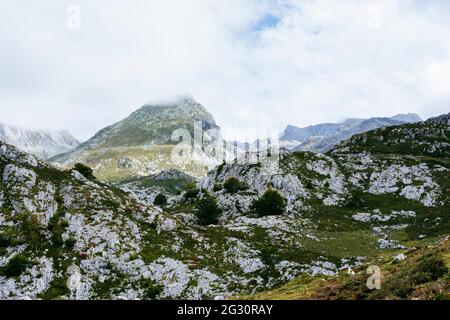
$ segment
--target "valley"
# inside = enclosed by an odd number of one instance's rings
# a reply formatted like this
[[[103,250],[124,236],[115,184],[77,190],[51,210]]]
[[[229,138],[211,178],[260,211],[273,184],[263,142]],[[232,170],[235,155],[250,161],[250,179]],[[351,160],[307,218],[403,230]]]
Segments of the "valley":
[[[100,132],[92,139],[70,152],[55,157],[49,163],[2,141],[0,147],[0,299],[337,299],[449,299],[450,169],[450,128],[442,119],[385,127],[357,134],[339,143],[326,153],[280,149],[278,171],[268,174],[263,163],[248,163],[238,160],[210,166],[196,164],[181,168],[170,163],[170,151],[173,145],[167,144],[167,138],[131,141],[133,126],[149,126],[147,118],[137,112],[130,119],[141,119],[140,124],[117,124]],[[384,275],[381,290],[371,291],[365,287],[369,265],[379,265]],[[399,281],[405,290],[398,291]],[[182,102],[191,105],[192,100]]]

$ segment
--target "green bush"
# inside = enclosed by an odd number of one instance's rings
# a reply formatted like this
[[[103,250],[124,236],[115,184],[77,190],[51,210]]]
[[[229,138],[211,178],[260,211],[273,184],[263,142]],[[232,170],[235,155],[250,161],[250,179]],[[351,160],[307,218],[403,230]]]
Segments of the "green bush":
[[[11,245],[11,240],[7,235],[0,233],[0,248],[5,248]]]
[[[78,171],[81,174],[86,178],[90,180],[96,180],[96,178],[93,173],[93,170],[89,167],[81,163],[76,163],[74,166],[74,170]]]
[[[42,227],[40,223],[39,219],[37,215],[29,215],[25,217],[24,217],[22,225],[26,242],[35,250],[37,250],[42,243],[41,241],[41,237],[40,235]]]
[[[227,192],[233,194],[237,193],[238,191],[245,190],[249,187],[248,186],[245,182],[241,182],[238,178],[234,177],[231,177],[227,179],[223,185],[223,187],[226,191]]]
[[[197,187],[195,183],[190,183],[186,185],[185,198],[186,199],[188,200],[196,198],[200,192],[200,191]]]
[[[165,206],[167,203],[167,197],[163,194],[161,193],[157,195],[154,200],[153,203],[158,206]]]
[[[364,197],[364,193],[360,191],[355,191],[349,198],[345,204],[347,208],[363,208],[365,204]]]
[[[40,299],[47,300],[56,300],[66,296],[66,297],[70,295],[70,291],[67,286],[67,279],[65,278],[54,278],[51,282],[49,288],[43,293],[38,296]]]
[[[240,180],[235,177],[231,177],[227,179],[223,185],[224,189],[229,193],[233,194],[239,191],[240,187]]]
[[[413,280],[415,284],[421,284],[436,280],[445,275],[448,271],[446,266],[442,259],[436,256],[427,256],[421,259],[414,271],[413,274]]]
[[[264,248],[260,250],[261,254],[260,256],[263,263],[270,268],[273,268],[279,261],[278,252],[275,247],[271,246]]]
[[[204,226],[214,224],[216,224],[221,213],[221,209],[218,207],[216,199],[207,193],[204,193],[203,197],[198,201],[196,211],[196,215],[198,219],[200,224]]]
[[[70,250],[73,249],[77,241],[75,238],[71,237],[67,239],[64,243],[65,247]]]
[[[31,264],[27,258],[25,256],[21,255],[17,255],[10,259],[10,260],[4,267],[0,269],[0,274],[1,274],[6,277],[16,277],[21,275]]]
[[[144,293],[144,299],[147,300],[154,300],[163,292],[164,288],[163,286],[155,283],[152,280],[148,279],[143,283]]]
[[[263,216],[276,215],[281,215],[285,212],[286,208],[286,201],[281,194],[277,191],[273,189],[269,188],[265,192],[261,197],[253,202],[252,207],[253,211],[258,215],[262,217]]]

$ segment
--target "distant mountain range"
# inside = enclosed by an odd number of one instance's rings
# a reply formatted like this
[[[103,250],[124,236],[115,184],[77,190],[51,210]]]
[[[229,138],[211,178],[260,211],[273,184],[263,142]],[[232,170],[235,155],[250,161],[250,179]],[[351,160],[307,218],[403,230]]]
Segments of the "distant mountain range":
[[[223,160],[213,157],[203,157],[200,161],[181,164],[172,163],[171,157],[173,148],[178,141],[172,141],[172,133],[178,129],[185,129],[194,138],[194,121],[201,122],[203,130],[214,129],[220,134],[220,128],[216,123],[213,116],[191,96],[179,96],[170,101],[162,103],[147,103],[124,119],[100,130],[91,138],[81,144],[66,131],[28,130],[6,125],[0,125],[0,139],[5,141],[39,157],[68,168],[79,162],[89,165],[100,179],[108,181],[120,181],[153,175],[166,170],[177,169],[198,178]],[[411,113],[397,115],[393,117],[378,117],[366,119],[351,118],[339,123],[325,123],[301,128],[291,125],[286,128],[280,138],[280,144],[290,151],[310,151],[325,153],[341,142],[357,134],[384,127],[421,122],[420,116]],[[252,143],[228,142],[227,155],[232,154],[237,156],[257,146],[259,140]],[[434,119],[440,123],[447,123],[449,116],[444,115]]]
[[[0,123],[0,139],[7,143],[15,146],[42,159],[48,159],[58,154],[66,152],[75,148],[81,143],[76,139],[66,130],[57,131],[45,130],[35,130],[25,129],[10,125]]]
[[[398,125],[408,123],[415,123],[423,121],[417,114],[400,114],[393,117],[377,117],[366,119],[348,119],[340,123],[329,123],[319,124],[302,128],[290,125],[284,131],[280,139],[281,144],[290,150],[301,151],[306,151],[327,152],[340,142],[349,138],[354,134],[361,133],[383,127]]]

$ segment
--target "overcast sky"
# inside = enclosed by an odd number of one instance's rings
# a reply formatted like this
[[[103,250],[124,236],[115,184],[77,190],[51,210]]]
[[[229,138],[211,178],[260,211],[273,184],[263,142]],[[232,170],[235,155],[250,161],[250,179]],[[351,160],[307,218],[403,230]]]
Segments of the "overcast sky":
[[[215,116],[217,123],[225,129],[283,128],[288,124],[302,126],[320,122],[339,121],[349,117],[389,116],[399,113],[415,112],[424,118],[450,112],[450,2],[446,0],[382,0],[378,1],[292,0],[70,0],[15,0],[2,2],[0,13],[0,122],[35,128],[65,128],[81,139],[86,139],[103,127],[119,120],[149,101],[184,93],[191,94]],[[76,29],[77,5],[80,10],[80,28]]]

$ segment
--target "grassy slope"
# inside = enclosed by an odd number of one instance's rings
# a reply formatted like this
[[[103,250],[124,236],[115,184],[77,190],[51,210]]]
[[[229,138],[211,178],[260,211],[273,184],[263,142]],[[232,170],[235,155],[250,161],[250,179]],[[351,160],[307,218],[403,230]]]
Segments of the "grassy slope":
[[[413,249],[407,252],[407,258],[400,262],[394,262],[392,256],[386,257],[381,257],[378,261],[374,261],[373,264],[380,266],[382,275],[381,290],[369,290],[365,284],[370,275],[366,274],[367,264],[355,270],[356,274],[352,276],[346,271],[341,272],[338,277],[312,277],[305,275],[301,276],[277,289],[251,296],[239,296],[238,299],[272,300],[319,299],[444,299],[450,299],[450,242],[448,238],[431,245],[425,245],[421,248]]]
[[[331,260],[330,256],[339,257],[360,252],[364,255],[370,257],[370,262],[381,266],[383,274],[383,285],[381,290],[371,291],[366,288],[366,265],[359,270],[355,276],[349,276],[346,271],[335,277],[328,278],[303,275],[275,290],[265,292],[252,296],[242,296],[237,298],[248,299],[433,299],[450,299],[450,276],[448,270],[450,266],[450,246],[448,240],[441,241],[450,234],[450,177],[448,171],[434,176],[435,181],[440,185],[442,192],[442,206],[432,207],[425,207],[421,203],[390,194],[375,195],[353,188],[349,193],[359,202],[333,207],[323,207],[313,199],[308,203],[313,210],[305,215],[315,221],[317,235],[325,236],[331,241],[311,242],[305,244],[309,251],[321,251]],[[437,142],[446,144],[450,139],[448,127],[438,126],[431,127],[419,124],[375,130],[355,137],[351,142],[345,142],[334,150],[337,155],[332,157],[339,163],[346,159],[339,159],[339,154],[346,153],[371,152],[378,162],[399,163],[414,165],[425,163],[430,166],[437,165],[450,169],[447,146],[434,152],[427,148]],[[411,248],[418,248],[408,252],[408,259],[397,264],[392,263],[393,257],[401,251],[391,250],[377,251],[370,240],[373,225],[352,221],[351,217],[352,213],[369,211],[375,208],[380,209],[384,214],[396,210],[411,210],[417,213],[416,217],[408,221],[408,227],[402,230],[390,230],[390,237]],[[442,264],[446,265],[445,272],[430,275],[434,267]],[[339,166],[348,179],[354,170]],[[402,223],[395,218],[382,225],[393,225]],[[306,153],[293,154],[297,158],[309,157]],[[405,133],[415,133],[405,140],[401,140]],[[428,235],[425,240],[420,239],[423,234]],[[418,138],[423,134],[423,139]]]

